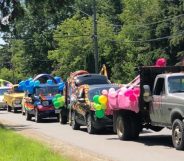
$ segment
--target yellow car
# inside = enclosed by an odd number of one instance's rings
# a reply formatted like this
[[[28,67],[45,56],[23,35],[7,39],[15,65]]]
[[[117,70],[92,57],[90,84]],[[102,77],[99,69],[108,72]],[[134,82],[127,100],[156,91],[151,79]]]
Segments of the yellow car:
[[[16,114],[17,110],[21,110],[22,108],[21,103],[24,96],[25,95],[23,91],[19,90],[18,85],[13,85],[13,87],[5,93],[4,94],[4,102],[5,102],[7,107],[7,111],[10,112],[12,109]]]

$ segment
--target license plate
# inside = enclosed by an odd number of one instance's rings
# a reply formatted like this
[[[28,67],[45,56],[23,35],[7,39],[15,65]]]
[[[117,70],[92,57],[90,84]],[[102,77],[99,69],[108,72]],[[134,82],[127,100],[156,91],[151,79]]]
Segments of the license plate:
[[[60,110],[55,110],[55,113],[58,113],[56,114],[60,113]]]

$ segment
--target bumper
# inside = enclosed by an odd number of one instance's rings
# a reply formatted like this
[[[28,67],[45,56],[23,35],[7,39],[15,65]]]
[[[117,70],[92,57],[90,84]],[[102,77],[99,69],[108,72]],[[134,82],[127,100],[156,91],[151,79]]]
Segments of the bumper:
[[[18,109],[18,110],[22,109],[22,108],[21,104],[14,104],[13,107],[14,109]]]
[[[109,117],[105,116],[105,117],[101,119],[95,117],[97,116],[93,115],[93,120],[94,118],[93,125],[96,129],[98,129],[108,127],[113,127],[113,120],[112,116],[107,116]]]
[[[43,118],[52,117],[57,117],[59,115],[60,111],[61,110],[47,110],[45,111],[39,111],[39,116]]]

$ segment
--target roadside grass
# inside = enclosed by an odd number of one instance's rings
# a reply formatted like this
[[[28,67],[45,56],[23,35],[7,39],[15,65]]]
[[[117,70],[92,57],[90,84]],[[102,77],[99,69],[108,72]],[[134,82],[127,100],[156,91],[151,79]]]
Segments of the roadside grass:
[[[67,161],[69,160],[56,153],[47,146],[36,141],[31,139],[29,139],[21,135],[17,134],[11,130],[9,130],[3,127],[4,126],[0,124],[0,161]]]

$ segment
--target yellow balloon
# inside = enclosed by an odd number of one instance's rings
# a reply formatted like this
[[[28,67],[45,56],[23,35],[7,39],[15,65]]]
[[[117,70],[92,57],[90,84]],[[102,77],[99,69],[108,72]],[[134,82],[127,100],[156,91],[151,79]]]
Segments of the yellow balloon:
[[[102,104],[101,107],[104,111],[105,110],[107,109],[107,106],[104,104]]]
[[[107,102],[107,97],[103,95],[99,96],[99,101],[100,103],[105,105]]]

